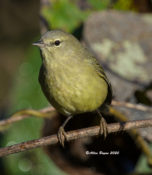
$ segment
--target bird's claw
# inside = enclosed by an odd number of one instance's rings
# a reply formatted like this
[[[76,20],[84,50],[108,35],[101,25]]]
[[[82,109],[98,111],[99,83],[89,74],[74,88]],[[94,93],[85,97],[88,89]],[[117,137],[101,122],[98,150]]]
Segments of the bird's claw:
[[[63,127],[61,126],[59,129],[57,136],[58,136],[58,139],[61,145],[64,147],[64,143],[67,138],[67,135]]]

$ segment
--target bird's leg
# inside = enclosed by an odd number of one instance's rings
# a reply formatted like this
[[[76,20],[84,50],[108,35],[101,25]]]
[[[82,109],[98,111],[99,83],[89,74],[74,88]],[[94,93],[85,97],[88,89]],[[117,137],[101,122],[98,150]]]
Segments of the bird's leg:
[[[60,142],[63,147],[64,147],[64,143],[66,138],[67,138],[66,132],[65,132],[64,128],[68,122],[72,117],[73,116],[68,116],[68,117],[60,127],[58,131],[58,134],[57,134],[59,142]]]
[[[99,110],[97,110],[97,112],[100,118],[100,134],[104,133],[103,134],[105,139],[107,137],[108,133],[107,123],[105,119],[103,117]]]

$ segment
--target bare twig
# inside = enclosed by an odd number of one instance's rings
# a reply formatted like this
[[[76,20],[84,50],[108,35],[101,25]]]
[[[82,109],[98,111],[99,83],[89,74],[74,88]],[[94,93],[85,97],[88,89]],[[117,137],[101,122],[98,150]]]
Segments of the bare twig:
[[[31,149],[43,146],[57,144],[58,142],[58,140],[57,135],[53,135],[45,137],[38,139],[29,141],[21,143],[6,147],[0,149],[0,157],[15,153],[20,152]],[[147,127],[152,126],[152,119],[148,119],[150,120],[143,120],[126,122],[120,123],[108,124],[108,133],[118,132],[124,130],[122,131],[129,130],[135,128]],[[91,127],[83,129],[76,130],[67,132],[67,141],[69,141],[85,137],[98,135],[100,130],[99,126],[94,126],[96,127]]]
[[[4,131],[2,130],[9,125],[18,121],[22,120],[31,116],[42,117],[48,117],[48,118],[50,117],[50,113],[53,112],[55,112],[55,109],[52,107],[46,107],[48,108],[44,108],[38,111],[36,110],[31,109],[23,110],[19,111],[15,113],[10,117],[7,119],[0,121],[0,131]]]
[[[16,122],[22,120],[31,116],[42,117],[44,117],[51,116],[47,113],[54,112],[55,112],[55,109],[52,107],[46,107],[48,108],[44,108],[38,111],[30,109],[31,110],[23,110],[19,111],[11,116],[7,119],[0,121],[0,131],[4,131],[3,130],[4,127]],[[138,105],[130,103],[119,101],[117,101],[113,100],[112,103],[113,106],[122,106],[124,107],[138,109],[136,110],[148,111],[152,112],[152,108],[146,106],[140,105]]]
[[[112,103],[113,106],[117,106],[129,108],[134,109],[140,110],[146,112],[152,112],[152,108],[144,105],[139,104],[135,104],[122,101],[117,101],[113,100]]]

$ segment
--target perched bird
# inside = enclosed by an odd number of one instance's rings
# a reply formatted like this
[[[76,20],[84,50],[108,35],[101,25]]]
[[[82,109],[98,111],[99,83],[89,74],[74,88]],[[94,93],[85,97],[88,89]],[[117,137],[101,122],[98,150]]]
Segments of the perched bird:
[[[45,33],[38,42],[32,43],[40,48],[42,57],[42,64],[39,75],[39,81],[42,89],[45,95],[48,100],[56,109],[60,113],[68,117],[63,124],[59,129],[58,134],[59,141],[63,145],[66,138],[66,132],[64,131],[64,127],[71,118],[73,116],[77,114],[88,112],[97,111],[97,113],[101,118],[100,126],[103,132],[106,137],[107,131],[106,122],[102,116],[99,109],[107,104],[111,104],[112,94],[111,86],[101,66],[93,55],[72,35],[62,31],[58,30],[53,30]]]

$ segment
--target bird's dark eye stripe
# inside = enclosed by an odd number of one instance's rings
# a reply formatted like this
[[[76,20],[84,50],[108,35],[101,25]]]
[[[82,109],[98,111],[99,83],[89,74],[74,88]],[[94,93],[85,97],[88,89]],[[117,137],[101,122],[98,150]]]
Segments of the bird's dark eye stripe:
[[[57,46],[59,46],[61,42],[59,41],[61,40],[57,40],[53,43]]]

